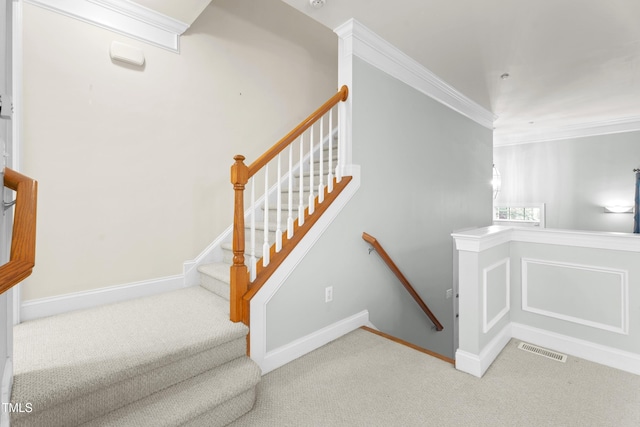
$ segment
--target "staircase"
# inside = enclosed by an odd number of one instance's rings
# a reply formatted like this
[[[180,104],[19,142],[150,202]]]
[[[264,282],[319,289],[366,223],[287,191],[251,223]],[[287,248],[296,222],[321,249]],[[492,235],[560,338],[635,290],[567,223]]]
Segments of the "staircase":
[[[15,371],[12,402],[21,404],[23,411],[12,414],[11,427],[34,426],[58,427],[85,426],[223,426],[251,410],[255,401],[256,387],[261,375],[258,366],[246,356],[246,340],[248,329],[244,324],[229,322],[229,301],[199,286],[158,295],[27,322],[14,327],[14,349]]]
[[[293,220],[297,220],[300,200],[300,181],[303,180],[303,203],[307,203],[310,193],[309,179],[310,175],[310,166],[306,165],[301,170],[296,171],[293,175],[292,185],[295,190],[289,200],[288,185],[282,186],[280,194],[282,202],[279,210],[275,201],[276,195],[272,193],[269,205],[269,221],[267,225],[269,242],[275,242],[278,228],[286,237],[286,217],[287,219],[290,204],[292,209]],[[202,279],[201,286],[223,298],[230,300],[230,268],[233,264],[233,245],[231,240],[221,243],[222,260],[197,267]],[[261,263],[263,238],[265,229],[263,220],[265,207],[261,205],[256,213],[255,228],[255,246],[251,239],[251,222],[245,222],[245,232],[246,264],[250,265],[253,257],[259,266]],[[337,136],[331,137],[331,150],[327,143],[324,147],[322,171],[327,171],[329,166],[329,153],[331,152],[332,165],[336,166],[338,157]],[[316,154],[313,171],[314,181],[319,183],[320,177],[320,156]],[[278,209],[282,219],[280,226],[276,221]]]
[[[351,176],[333,178],[333,170],[339,170],[339,145],[334,138],[333,107],[347,98],[348,90],[344,85],[340,91],[289,134],[251,165],[243,165],[244,156],[237,156],[231,174],[235,195],[234,228],[232,240],[221,245],[222,255],[220,262],[199,266],[200,285],[162,294],[26,322],[14,328],[14,377],[11,400],[12,404],[11,425],[15,427],[196,426],[210,427],[226,425],[252,409],[261,372],[257,364],[246,355],[249,319],[249,301],[351,180]],[[244,222],[244,187],[257,172],[264,170],[265,195],[258,204],[251,194],[250,222]],[[270,160],[277,160],[277,184],[268,189]],[[288,173],[281,174],[281,151],[288,151]],[[293,153],[299,151],[299,166],[293,167]],[[257,261],[266,254],[271,262]],[[305,130],[309,136],[309,145],[304,143]],[[290,145],[299,138],[298,149]],[[308,145],[308,156],[302,155]],[[316,145],[314,129],[319,137]],[[325,127],[324,115],[329,117]]]

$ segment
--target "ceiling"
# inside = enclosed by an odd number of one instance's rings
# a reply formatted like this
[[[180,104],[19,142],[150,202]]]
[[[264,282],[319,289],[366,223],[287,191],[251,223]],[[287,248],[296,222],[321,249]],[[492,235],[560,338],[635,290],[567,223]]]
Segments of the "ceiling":
[[[354,18],[421,64],[470,99],[496,115],[494,138],[496,144],[514,140],[514,135],[524,140],[536,135],[563,134],[562,130],[593,128],[610,123],[631,123],[631,129],[640,129],[640,3],[636,0],[407,0],[327,0],[323,8],[314,9],[308,0],[281,0],[332,30],[348,20]],[[212,0],[134,0],[140,4],[190,25]]]
[[[561,129],[592,127],[596,124],[617,121],[640,122],[640,0],[483,0],[328,0],[322,9],[313,9],[307,0],[281,0],[331,29],[335,28],[349,19],[354,18],[410,56],[457,90],[497,116],[494,126],[497,140],[511,134],[536,134]],[[506,73],[510,76],[505,79],[500,77]]]

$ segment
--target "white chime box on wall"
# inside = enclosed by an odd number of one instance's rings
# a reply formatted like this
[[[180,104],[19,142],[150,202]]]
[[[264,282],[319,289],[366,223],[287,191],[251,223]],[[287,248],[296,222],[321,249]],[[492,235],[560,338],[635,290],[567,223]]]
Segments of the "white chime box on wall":
[[[110,48],[110,57],[114,60],[119,61],[138,66],[144,65],[145,59],[143,51],[139,48],[122,43],[121,42],[113,41]]]

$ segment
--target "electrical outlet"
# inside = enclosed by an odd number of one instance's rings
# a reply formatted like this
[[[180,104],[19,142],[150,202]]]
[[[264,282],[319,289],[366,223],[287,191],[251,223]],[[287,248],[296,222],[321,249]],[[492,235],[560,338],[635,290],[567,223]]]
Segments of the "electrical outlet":
[[[452,298],[453,294],[453,290],[451,289],[447,289],[446,292],[446,299],[448,299]]]
[[[331,286],[325,288],[325,302],[327,303],[332,301],[333,299],[333,287]]]

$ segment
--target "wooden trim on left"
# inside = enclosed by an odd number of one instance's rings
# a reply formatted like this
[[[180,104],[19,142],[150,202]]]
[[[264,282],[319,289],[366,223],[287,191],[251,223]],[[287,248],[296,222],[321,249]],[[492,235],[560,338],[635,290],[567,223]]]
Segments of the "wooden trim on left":
[[[401,339],[366,326],[362,326],[361,329],[365,330],[395,342],[406,346],[418,351],[439,359],[448,363],[455,365],[455,360],[440,354],[424,348],[418,346],[410,343]]]
[[[4,168],[4,186],[16,191],[16,202],[12,235],[10,261],[0,267],[0,294],[19,283],[30,275],[35,264],[36,238],[37,196],[37,181],[8,168]]]

